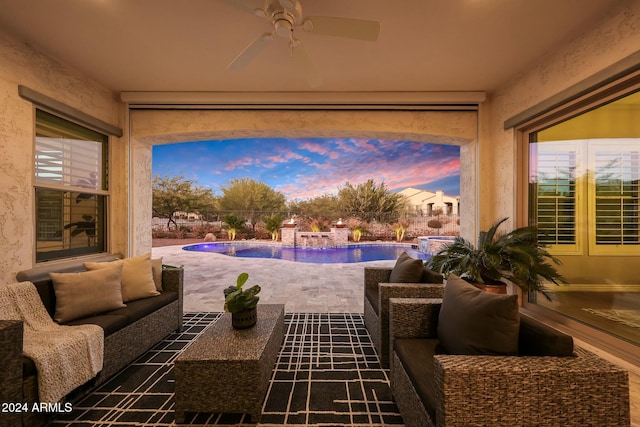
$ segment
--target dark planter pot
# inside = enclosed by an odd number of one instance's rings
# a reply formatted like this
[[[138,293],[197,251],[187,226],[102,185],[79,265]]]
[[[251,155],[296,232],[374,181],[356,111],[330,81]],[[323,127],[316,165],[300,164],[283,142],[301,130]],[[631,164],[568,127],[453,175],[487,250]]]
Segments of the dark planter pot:
[[[474,286],[489,293],[496,294],[500,294],[502,295],[507,294],[507,288],[506,284],[496,284],[476,283],[472,283]]]
[[[255,325],[257,321],[257,309],[255,306],[254,308],[240,311],[241,312],[232,313],[232,326],[237,329],[244,329],[249,328]]]

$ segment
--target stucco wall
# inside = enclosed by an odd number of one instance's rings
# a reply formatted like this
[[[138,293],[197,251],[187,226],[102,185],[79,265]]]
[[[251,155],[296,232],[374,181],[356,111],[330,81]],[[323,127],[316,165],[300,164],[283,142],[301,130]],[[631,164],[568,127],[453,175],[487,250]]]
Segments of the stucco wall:
[[[578,83],[630,55],[640,51],[640,1],[621,1],[618,8],[610,11],[609,15],[603,19],[599,25],[585,32],[547,55],[532,62],[529,68],[516,78],[489,96],[488,109],[481,110],[479,175],[480,209],[480,228],[485,229],[497,219],[504,217],[516,218],[516,199],[517,165],[516,135],[513,129],[504,130],[503,125],[506,120]]]
[[[259,137],[336,137],[404,139],[461,146],[461,199],[465,201],[461,214],[461,233],[466,236],[474,235],[475,211],[474,170],[477,129],[477,112],[377,111],[318,111],[314,110],[272,111],[208,110],[191,111],[177,110],[137,110],[131,112],[131,136],[136,152],[135,164],[145,162],[149,155],[137,151],[147,148],[150,152],[152,145],[178,142]],[[136,203],[134,230],[151,230],[151,174],[136,166],[134,189]],[[139,253],[148,250],[151,244],[150,235],[136,231],[132,251]],[[362,164],[362,168],[371,168],[372,178],[376,179],[374,166]]]
[[[34,196],[33,183],[34,109],[32,103],[19,97],[17,85],[23,85],[92,116],[114,125],[122,127],[123,109],[113,93],[70,68],[44,55],[0,30],[0,149],[2,153],[0,157],[0,251],[2,255],[0,266],[0,284],[15,281],[15,274],[21,270],[31,268],[34,264]],[[112,201],[111,217],[115,219],[116,231],[110,237],[111,246],[118,252],[126,250],[127,184],[126,167],[127,151],[124,140],[113,139],[112,187],[117,195]],[[119,223],[124,218],[125,225]]]

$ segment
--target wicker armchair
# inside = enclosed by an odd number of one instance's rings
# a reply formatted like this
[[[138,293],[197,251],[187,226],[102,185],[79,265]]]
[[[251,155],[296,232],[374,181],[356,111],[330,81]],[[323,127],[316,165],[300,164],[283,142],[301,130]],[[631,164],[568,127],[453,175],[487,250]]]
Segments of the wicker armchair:
[[[390,376],[392,393],[407,426],[629,426],[630,419],[628,372],[579,347],[574,347],[574,357],[530,356],[473,356],[434,354],[431,363],[432,378],[411,378],[394,345],[410,342],[436,341],[437,321],[441,300],[427,299],[392,299],[390,303],[390,343],[393,347]],[[436,408],[427,408],[415,388],[425,387],[419,381],[432,383]],[[529,318],[528,322],[536,322]]]
[[[384,368],[389,368],[389,298],[439,298],[443,296],[444,284],[406,283],[388,283],[393,268],[379,267],[365,267],[364,272],[364,322],[380,358],[381,364]]]

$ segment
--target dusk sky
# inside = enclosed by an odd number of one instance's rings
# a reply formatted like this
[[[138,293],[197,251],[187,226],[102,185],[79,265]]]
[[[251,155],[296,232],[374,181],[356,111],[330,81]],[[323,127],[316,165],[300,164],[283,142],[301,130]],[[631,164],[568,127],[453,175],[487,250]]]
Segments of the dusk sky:
[[[313,198],[324,194],[335,194],[347,182],[356,185],[372,179],[378,184],[383,183],[390,191],[398,191],[408,187],[415,187],[431,191],[442,190],[448,195],[459,196],[459,180],[460,170],[459,147],[455,146],[398,140],[360,139],[346,138],[334,139],[326,138],[304,139],[282,138],[258,138],[184,143],[153,146],[153,176],[181,176],[196,181],[198,185],[212,189],[215,195],[221,195],[221,185],[227,185],[230,179],[248,177],[261,182],[284,194],[288,200]]]

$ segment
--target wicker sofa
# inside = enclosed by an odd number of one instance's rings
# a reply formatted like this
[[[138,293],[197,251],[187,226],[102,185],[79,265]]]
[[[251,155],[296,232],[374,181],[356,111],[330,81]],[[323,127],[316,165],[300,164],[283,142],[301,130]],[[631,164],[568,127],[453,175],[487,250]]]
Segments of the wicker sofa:
[[[444,289],[442,282],[442,276],[425,273],[417,283],[389,283],[393,268],[379,267],[365,267],[364,272],[364,322],[378,354],[383,367],[389,368],[389,298],[437,298],[442,297]]]
[[[162,266],[161,274],[162,290],[158,295],[127,302],[125,307],[63,323],[70,325],[97,324],[104,330],[104,347],[103,368],[93,380],[70,393],[65,400],[73,402],[83,396],[90,390],[106,381],[172,332],[182,328],[183,308],[183,268]],[[0,392],[3,402],[18,402],[30,404],[38,401],[38,390],[37,371],[32,360],[22,355],[23,326],[21,321],[1,321],[0,326],[0,359],[5,370],[0,379]],[[18,281],[29,281],[34,284],[43,303],[53,319],[56,308],[56,296],[49,272],[80,272],[85,270],[82,262],[74,261],[63,264],[59,264],[54,268],[36,268],[18,273]],[[21,416],[17,413],[17,419],[2,421],[1,425],[41,426],[47,422],[47,414],[29,412]],[[94,259],[101,262],[116,260],[116,257],[109,256]]]
[[[574,346],[570,337],[526,316],[520,316],[518,343],[518,355],[500,356],[446,354],[439,345],[438,324],[442,299],[399,299],[390,300],[390,334],[392,353],[390,376],[392,393],[407,426],[617,426],[629,426],[630,420],[628,373],[592,353]],[[567,350],[569,344],[570,356],[544,356],[543,353],[558,354]]]

